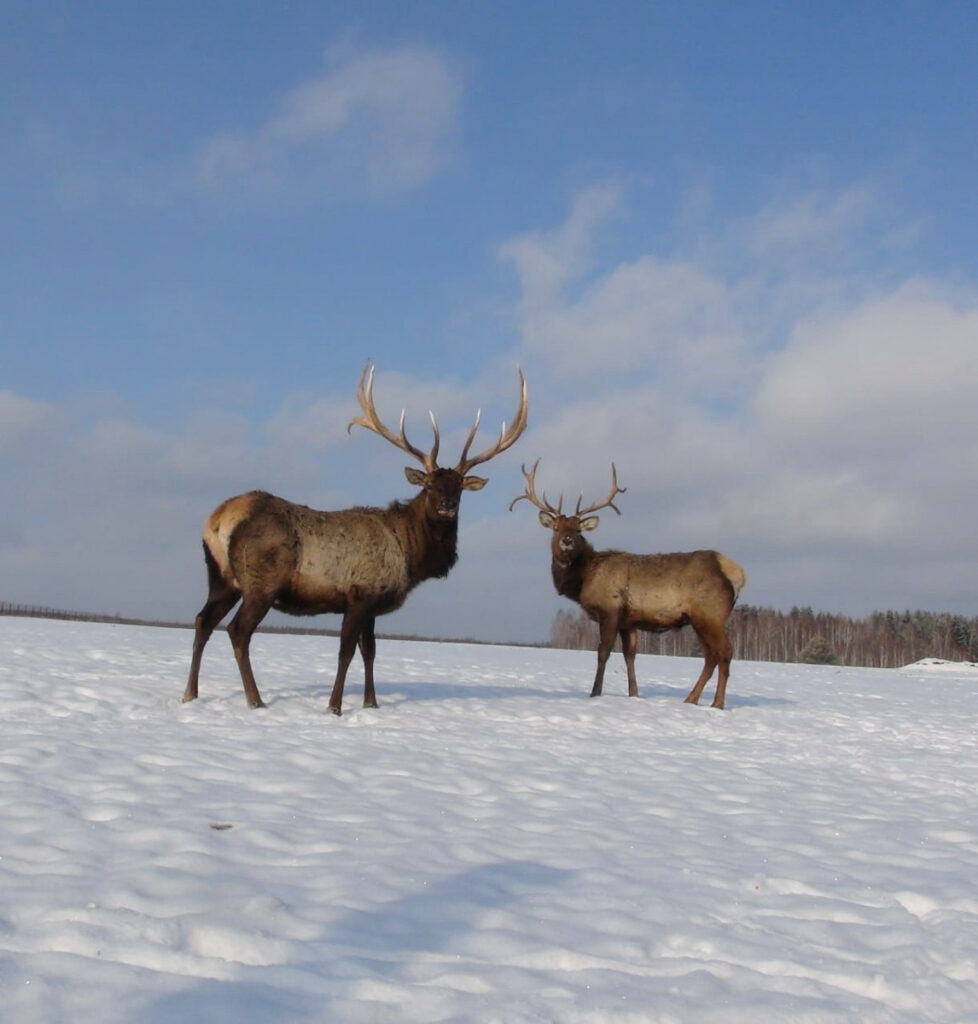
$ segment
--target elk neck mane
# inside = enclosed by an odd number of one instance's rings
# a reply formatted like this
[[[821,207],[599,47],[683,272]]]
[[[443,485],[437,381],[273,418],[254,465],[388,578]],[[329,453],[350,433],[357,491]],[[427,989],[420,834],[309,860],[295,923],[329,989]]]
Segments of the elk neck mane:
[[[579,602],[585,575],[588,566],[617,552],[611,551],[596,551],[591,544],[582,538],[582,550],[568,562],[558,561],[557,557],[552,557],[551,571],[555,588],[560,595]]]
[[[432,578],[445,578],[457,561],[458,519],[433,520],[426,515],[425,496],[422,492],[408,501],[394,501],[385,509],[376,511],[388,525],[406,555],[413,584]]]

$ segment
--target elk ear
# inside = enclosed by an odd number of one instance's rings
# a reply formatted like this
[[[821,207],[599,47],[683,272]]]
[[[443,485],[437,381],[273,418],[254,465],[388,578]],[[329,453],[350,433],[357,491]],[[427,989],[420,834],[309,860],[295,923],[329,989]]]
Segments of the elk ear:
[[[589,531],[594,529],[599,523],[599,517],[595,516],[591,516],[581,520],[580,523],[580,529],[583,531]]]
[[[408,482],[413,485],[419,487],[424,488],[428,481],[427,474],[417,468],[408,466],[410,467],[405,467],[405,475]]]
[[[551,513],[547,511],[540,511],[538,515],[539,521],[544,528],[552,529],[555,527],[556,521],[556,517]]]
[[[482,489],[488,481],[487,478],[469,475],[463,478],[462,485],[462,490],[471,490],[473,491]]]

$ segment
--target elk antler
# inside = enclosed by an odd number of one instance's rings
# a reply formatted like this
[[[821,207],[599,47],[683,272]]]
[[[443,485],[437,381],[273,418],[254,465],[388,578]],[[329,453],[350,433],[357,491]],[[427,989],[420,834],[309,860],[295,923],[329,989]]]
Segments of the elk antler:
[[[463,475],[477,465],[484,463],[512,446],[526,429],[528,416],[527,390],[523,371],[518,369],[521,388],[521,395],[516,415],[508,430],[504,421],[499,438],[495,445],[470,458],[468,451],[476,435],[480,422],[481,412],[477,412],[475,420],[464,445],[456,471]]]
[[[552,506],[543,492],[542,499],[537,497],[535,491],[535,476],[540,460],[538,457],[530,472],[526,470],[525,465],[521,466],[521,470],[527,482],[525,492],[513,500],[509,507],[510,512],[518,501],[526,499],[539,509],[556,516],[561,514],[563,496],[561,495],[557,507]]]
[[[434,434],[434,443],[430,453],[425,453],[408,442],[405,431],[405,411],[402,410],[399,423],[400,437],[382,423],[375,408],[373,396],[374,367],[368,359],[358,385],[357,402],[366,415],[353,418],[348,425],[348,433],[355,423],[377,433],[402,450],[419,460],[423,465],[427,473],[431,473],[438,467],[436,462],[440,444],[440,434],[433,412],[429,411]]]
[[[614,505],[613,500],[617,494],[623,493],[627,490],[618,486],[615,463],[612,463],[612,487],[608,495],[605,500],[582,509],[581,502],[583,499],[583,495],[578,499],[575,514],[578,518],[583,517],[589,514],[605,507],[609,507],[614,510],[617,514],[621,515],[620,510]]]

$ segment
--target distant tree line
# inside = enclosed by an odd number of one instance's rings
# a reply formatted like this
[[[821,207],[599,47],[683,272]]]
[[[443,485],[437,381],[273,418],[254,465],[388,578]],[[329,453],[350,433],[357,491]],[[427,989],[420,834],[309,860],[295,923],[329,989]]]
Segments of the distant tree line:
[[[896,668],[929,657],[952,661],[978,662],[978,619],[944,613],[897,611],[875,612],[861,620],[795,607],[788,612],[744,604],[736,607],[727,624],[735,659],[780,662],[798,662]],[[0,601],[0,616],[23,616],[53,619],[186,628],[187,623],[72,611]],[[594,650],[598,644],[597,626],[579,609],[563,609],[557,612],[551,627],[549,647]],[[689,627],[657,634],[639,633],[639,653],[701,657],[696,636]],[[261,632],[337,636],[336,630],[304,627],[262,625]],[[441,638],[391,634],[392,638],[436,641]]]
[[[173,621],[163,621],[107,614],[73,611],[35,605],[0,601],[0,616],[14,616],[72,621],[80,621],[135,625],[147,625],[180,628],[187,624]]]
[[[978,661],[978,619],[944,613],[897,611],[875,612],[862,620],[815,611],[807,607],[794,607],[788,612],[744,604],[736,607],[727,624],[735,659],[781,662],[835,663],[848,666],[898,667],[929,657],[952,661]],[[550,640],[553,647],[575,649],[595,649],[598,642],[597,626],[580,610],[561,609],[552,623]],[[639,653],[700,657],[698,641],[689,627],[665,633],[639,633]]]
[[[192,623],[139,618],[90,612],[80,612],[28,604],[0,601],[0,616],[13,616],[72,621],[78,621],[174,628],[194,628]],[[334,628],[309,627],[294,625],[271,625],[264,622],[256,632],[278,634],[338,637],[340,632]],[[444,638],[415,634],[391,634],[377,632],[377,638],[432,642],[441,642]],[[453,642],[513,646],[503,641],[488,642],[471,639],[461,639]],[[535,647],[544,647],[549,645],[542,643],[533,644],[525,643],[518,646]],[[222,624],[217,629],[226,630],[226,625]]]
[[[90,612],[80,612],[41,606],[0,601],[0,616],[16,616],[71,621],[80,621],[132,625],[141,625],[170,628],[192,628],[192,624],[186,622],[140,618]],[[338,631],[334,629],[307,627],[277,626],[264,624],[260,627],[259,632],[314,635],[339,636]]]

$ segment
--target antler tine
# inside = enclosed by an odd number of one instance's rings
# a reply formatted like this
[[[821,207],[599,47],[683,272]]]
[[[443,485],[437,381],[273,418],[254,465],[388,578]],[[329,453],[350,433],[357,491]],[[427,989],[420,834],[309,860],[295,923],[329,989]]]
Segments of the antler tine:
[[[512,446],[526,429],[528,418],[527,388],[522,370],[518,368],[521,390],[520,401],[516,415],[509,428],[503,423],[499,439],[496,444],[476,455],[469,457],[468,452],[477,432],[481,415],[481,410],[477,415],[466,441],[456,471],[464,475],[475,466],[484,463]]]
[[[428,472],[433,471],[436,467],[438,454],[440,446],[440,433],[435,416],[432,410],[427,411],[431,422],[433,431],[433,448],[429,454],[424,454],[413,448],[407,440],[405,430],[405,421],[406,411],[402,409],[399,422],[400,438],[407,446],[407,450],[421,458]]]
[[[555,515],[560,514],[560,508],[555,508],[548,502],[544,492],[542,499],[537,497],[535,491],[535,476],[540,461],[539,457],[529,472],[527,472],[525,465],[521,466],[521,470],[526,480],[526,486],[525,491],[511,502],[509,508],[511,512],[517,502],[524,499],[528,500],[539,509]]]
[[[614,499],[617,494],[621,493],[625,493],[627,489],[618,487],[617,475],[615,464],[612,462],[612,487],[607,497],[601,502],[591,505],[583,509],[580,508],[580,503],[582,499],[578,500],[575,516],[579,517],[584,516],[605,507],[609,507],[614,510],[617,514],[621,515],[620,511],[614,504]]]
[[[433,471],[437,465],[437,458],[440,446],[440,434],[435,415],[433,411],[429,409],[429,417],[432,425],[434,441],[433,442],[433,447],[428,458],[430,461],[430,467],[427,467],[429,472]],[[403,434],[403,420],[402,422],[402,436]]]
[[[399,423],[400,437],[383,424],[376,410],[373,397],[374,365],[368,360],[361,375],[357,395],[357,401],[365,415],[353,418],[348,425],[348,433],[353,425],[360,425],[378,434],[400,449],[418,459],[429,473],[434,471],[440,443],[440,436],[434,414],[429,411],[434,433],[434,444],[430,453],[426,453],[412,445],[407,439],[405,428],[405,410],[402,410]]]
[[[466,472],[462,467],[465,466],[469,449],[477,433],[481,419],[481,409],[478,409],[473,424],[467,436],[459,461],[459,472]],[[506,424],[503,424],[504,429]]]

